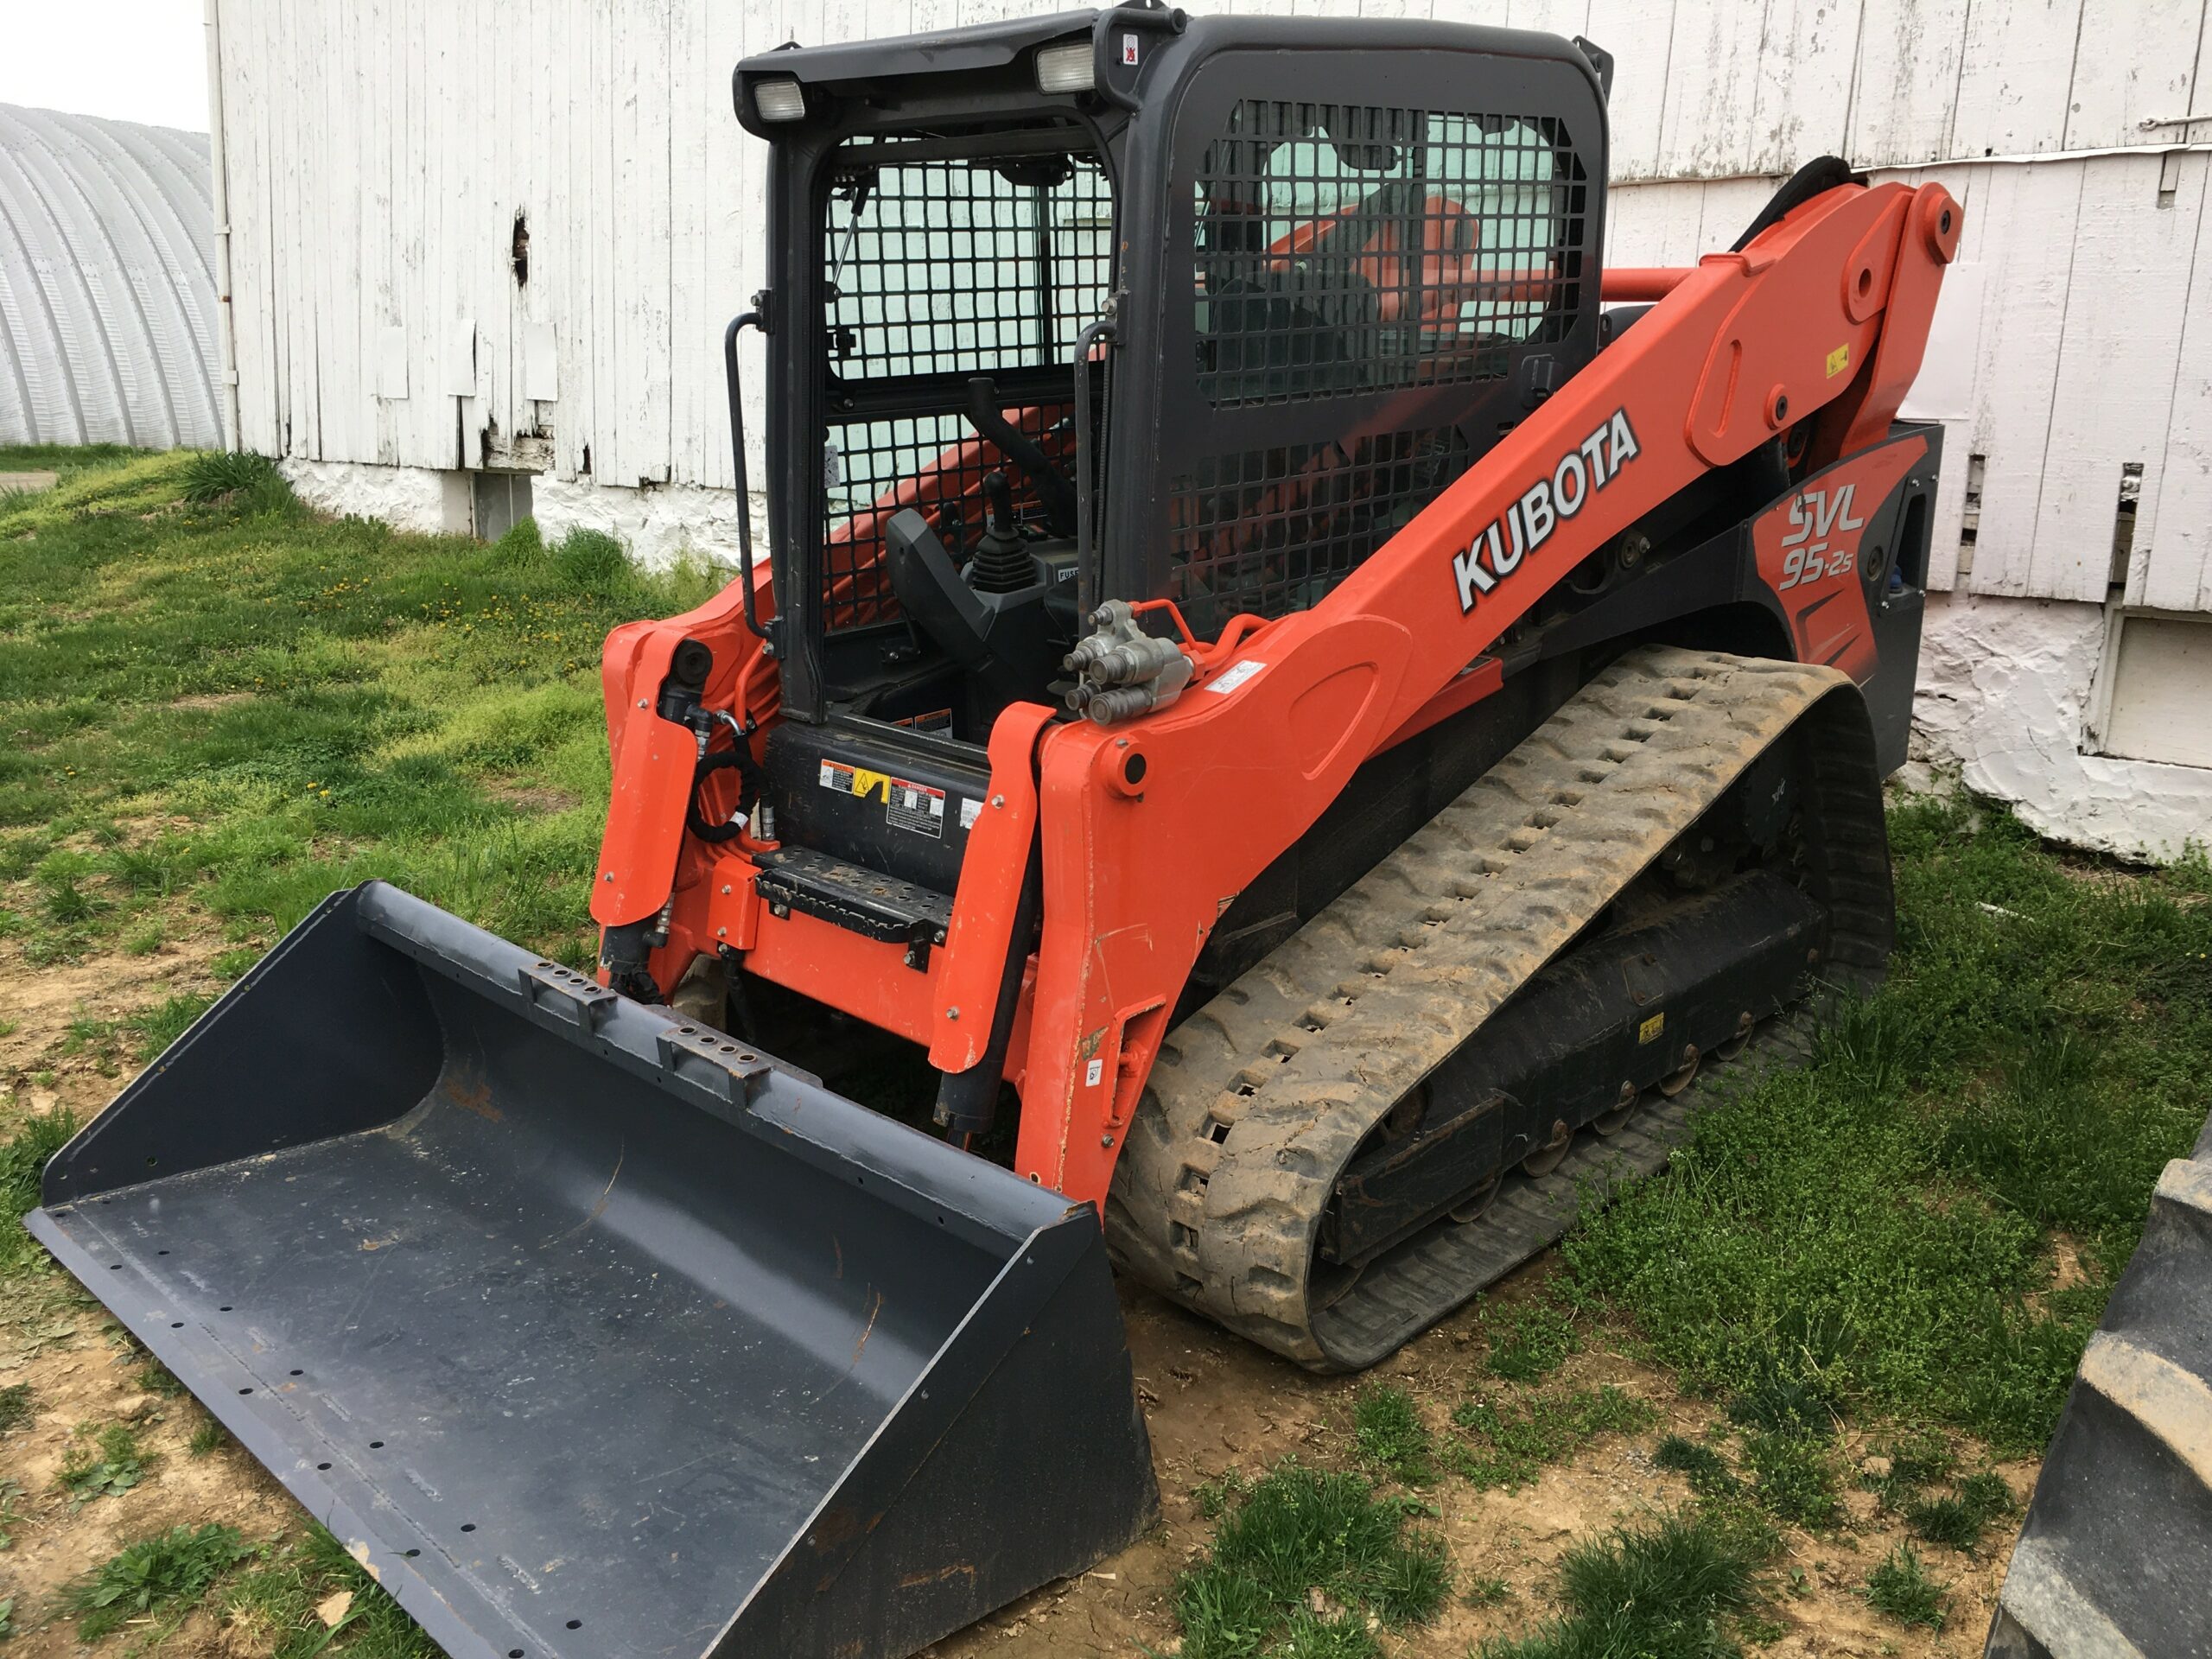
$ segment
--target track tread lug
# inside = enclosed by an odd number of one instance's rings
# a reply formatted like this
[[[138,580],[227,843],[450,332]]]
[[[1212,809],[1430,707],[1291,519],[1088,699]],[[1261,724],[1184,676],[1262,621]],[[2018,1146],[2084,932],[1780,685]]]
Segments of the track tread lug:
[[[1561,1235],[1573,1224],[1585,1178],[1606,1187],[1657,1170],[1686,1133],[1692,1108],[1742,1076],[1805,1049],[1799,1020],[1786,1015],[1670,1101],[1654,1096],[1611,1140],[1584,1136],[1551,1175],[1535,1181],[1512,1171],[1483,1221],[1438,1227],[1376,1263],[1329,1309],[1312,1311],[1304,1292],[1320,1219],[1336,1177],[1382,1116],[1580,931],[1758,755],[1847,681],[1833,671],[1666,647],[1643,647],[1602,672],[1496,766],[1201,1013],[1221,1040],[1185,1045],[1184,1062],[1147,1091],[1139,1110],[1164,1117],[1166,1134],[1132,1137],[1116,1174],[1108,1237],[1123,1266],[1184,1304],[1313,1369],[1334,1371],[1370,1364]],[[1890,928],[1886,860],[1870,747],[1853,762],[1821,752],[1809,782],[1830,829],[1840,906],[1866,933],[1870,949],[1833,953],[1844,968],[1879,970]],[[1177,1149],[1192,1137],[1211,1147],[1198,1284],[1145,1232],[1188,1163]],[[1229,1141],[1217,1147],[1203,1132],[1224,1088],[1209,1077],[1245,1080]]]

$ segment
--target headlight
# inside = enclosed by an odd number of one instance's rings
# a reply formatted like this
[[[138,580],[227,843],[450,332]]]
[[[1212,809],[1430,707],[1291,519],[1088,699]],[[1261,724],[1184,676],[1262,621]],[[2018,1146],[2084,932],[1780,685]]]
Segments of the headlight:
[[[753,90],[755,107],[760,119],[766,122],[786,122],[804,119],[806,114],[805,100],[801,85],[795,79],[779,78],[756,82]]]
[[[1094,86],[1094,46],[1090,37],[1046,46],[1037,53],[1035,61],[1038,83],[1041,91],[1050,93],[1090,91]]]

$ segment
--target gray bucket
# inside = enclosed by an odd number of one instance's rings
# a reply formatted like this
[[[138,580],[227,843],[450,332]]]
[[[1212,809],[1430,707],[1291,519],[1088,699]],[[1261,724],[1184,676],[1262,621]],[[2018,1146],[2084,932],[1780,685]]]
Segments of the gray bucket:
[[[386,1586],[454,1659],[628,1659],[628,1656],[903,1655],[1134,1540],[1157,1513],[1149,1452],[1096,1212],[861,1107],[734,1039],[619,996],[388,886],[372,883],[327,899],[51,1161],[30,1229]]]

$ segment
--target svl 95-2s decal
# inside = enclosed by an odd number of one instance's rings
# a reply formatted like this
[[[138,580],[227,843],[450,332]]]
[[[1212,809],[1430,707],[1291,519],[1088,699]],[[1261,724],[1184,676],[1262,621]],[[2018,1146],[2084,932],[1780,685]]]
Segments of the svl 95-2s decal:
[[[1781,590],[1786,590],[1803,582],[1816,582],[1826,576],[1847,575],[1855,567],[1856,543],[1836,544],[1829,539],[1836,531],[1854,532],[1863,528],[1866,520],[1851,515],[1851,505],[1857,485],[1846,482],[1829,490],[1806,490],[1790,499],[1787,510],[1793,530],[1781,541],[1784,552]]]
[[[1638,455],[1640,447],[1624,409],[1618,409],[1576,446],[1558,457],[1548,477],[1540,476],[1509,505],[1504,513],[1478,531],[1463,551],[1453,557],[1453,572],[1463,614],[1472,611],[1481,598],[1518,569],[1526,556],[1542,545],[1561,522],[1575,518],[1593,495],[1607,487],[1624,466]]]
[[[1868,526],[1892,524],[1882,510],[1903,479],[1927,452],[1924,439],[1907,438],[1878,446],[1819,474],[1759,515],[1752,527],[1758,571],[1789,622],[1799,660],[1837,666],[1863,685],[1878,666],[1870,607],[1870,585],[1885,575],[1891,549],[1865,543]]]

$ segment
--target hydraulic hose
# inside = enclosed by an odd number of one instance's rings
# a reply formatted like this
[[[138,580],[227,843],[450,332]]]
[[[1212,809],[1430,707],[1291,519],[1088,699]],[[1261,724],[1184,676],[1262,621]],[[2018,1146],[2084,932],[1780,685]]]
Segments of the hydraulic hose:
[[[1075,474],[1077,609],[1078,630],[1089,628],[1098,601],[1099,581],[1094,568],[1095,515],[1093,475],[1097,461],[1090,389],[1090,353],[1096,345],[1104,341],[1110,352],[1119,335],[1114,321],[1103,317],[1088,326],[1077,340],[1072,359],[1077,443]]]
[[[708,751],[702,746],[686,805],[686,827],[692,835],[709,844],[720,844],[734,839],[746,829],[753,807],[764,798],[767,779],[752,751],[748,732],[725,711],[715,711],[711,717],[720,719],[730,728],[734,747],[721,751]],[[740,776],[740,798],[736,813],[724,823],[709,822],[700,808],[700,792],[702,785],[716,772],[734,769]]]

